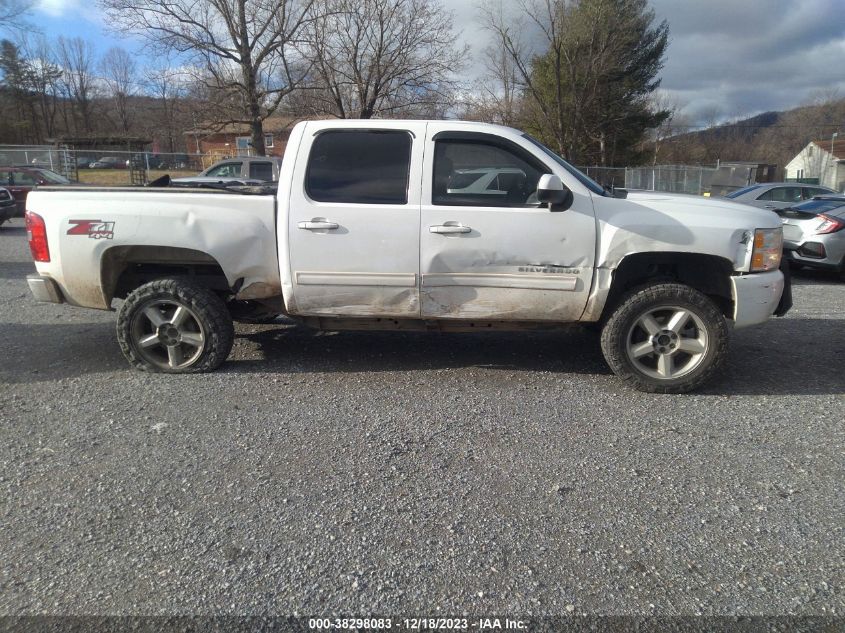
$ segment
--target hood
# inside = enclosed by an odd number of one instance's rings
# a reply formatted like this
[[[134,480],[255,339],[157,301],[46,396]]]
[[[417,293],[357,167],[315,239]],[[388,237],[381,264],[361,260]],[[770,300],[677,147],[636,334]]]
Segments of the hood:
[[[673,216],[687,219],[696,218],[705,222],[709,221],[739,225],[751,228],[773,228],[781,225],[781,218],[773,211],[744,204],[723,198],[712,198],[694,195],[647,191],[628,191],[627,201]]]

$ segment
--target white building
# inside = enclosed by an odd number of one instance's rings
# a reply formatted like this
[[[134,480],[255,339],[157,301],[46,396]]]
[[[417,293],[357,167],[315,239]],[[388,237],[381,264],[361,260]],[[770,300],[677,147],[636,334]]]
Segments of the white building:
[[[840,192],[845,192],[845,139],[821,140],[811,142],[785,166],[786,178],[791,179],[818,178],[820,185],[826,186]]]

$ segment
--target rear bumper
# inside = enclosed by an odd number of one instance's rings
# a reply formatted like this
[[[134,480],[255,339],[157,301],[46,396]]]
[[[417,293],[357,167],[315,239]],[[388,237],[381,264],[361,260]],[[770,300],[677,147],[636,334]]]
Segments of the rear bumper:
[[[31,274],[27,276],[27,282],[31,292],[36,301],[52,303],[62,303],[64,300],[60,290],[55,281],[50,278],[36,274]]]
[[[732,293],[734,305],[734,324],[737,329],[764,322],[777,312],[784,315],[791,306],[791,292],[787,292],[787,301],[790,305],[785,307],[781,303],[786,288],[790,287],[780,269],[763,273],[755,273],[731,277]]]

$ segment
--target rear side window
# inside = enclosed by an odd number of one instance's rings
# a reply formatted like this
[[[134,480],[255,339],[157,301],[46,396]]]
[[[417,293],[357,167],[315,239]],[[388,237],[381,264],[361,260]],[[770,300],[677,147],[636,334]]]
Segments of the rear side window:
[[[783,202],[791,203],[796,202],[800,202],[802,199],[801,187],[776,187],[757,197],[757,200]]]
[[[411,155],[411,136],[405,131],[357,130],[334,130],[321,133],[314,141],[310,154],[306,177],[306,190],[310,198],[319,202],[376,204],[407,204],[410,161]]]
[[[272,164],[268,162],[262,162],[258,163],[250,163],[250,172],[249,177],[253,179],[268,181],[273,181],[273,173]]]

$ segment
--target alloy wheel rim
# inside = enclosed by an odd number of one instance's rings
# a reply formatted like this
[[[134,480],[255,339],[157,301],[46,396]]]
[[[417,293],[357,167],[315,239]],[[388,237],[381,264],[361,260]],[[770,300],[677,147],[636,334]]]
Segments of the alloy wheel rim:
[[[663,306],[653,308],[642,314],[635,320],[626,337],[626,354],[636,369],[647,376],[661,380],[673,380],[687,375],[699,367],[706,357],[709,346],[709,334],[706,326],[700,316],[690,309],[678,306]]]
[[[139,308],[132,320],[131,329],[132,342],[137,351],[145,360],[158,367],[165,369],[182,369],[190,366],[198,360],[204,348],[206,337],[201,323],[194,312],[178,301],[157,299],[146,303]]]

